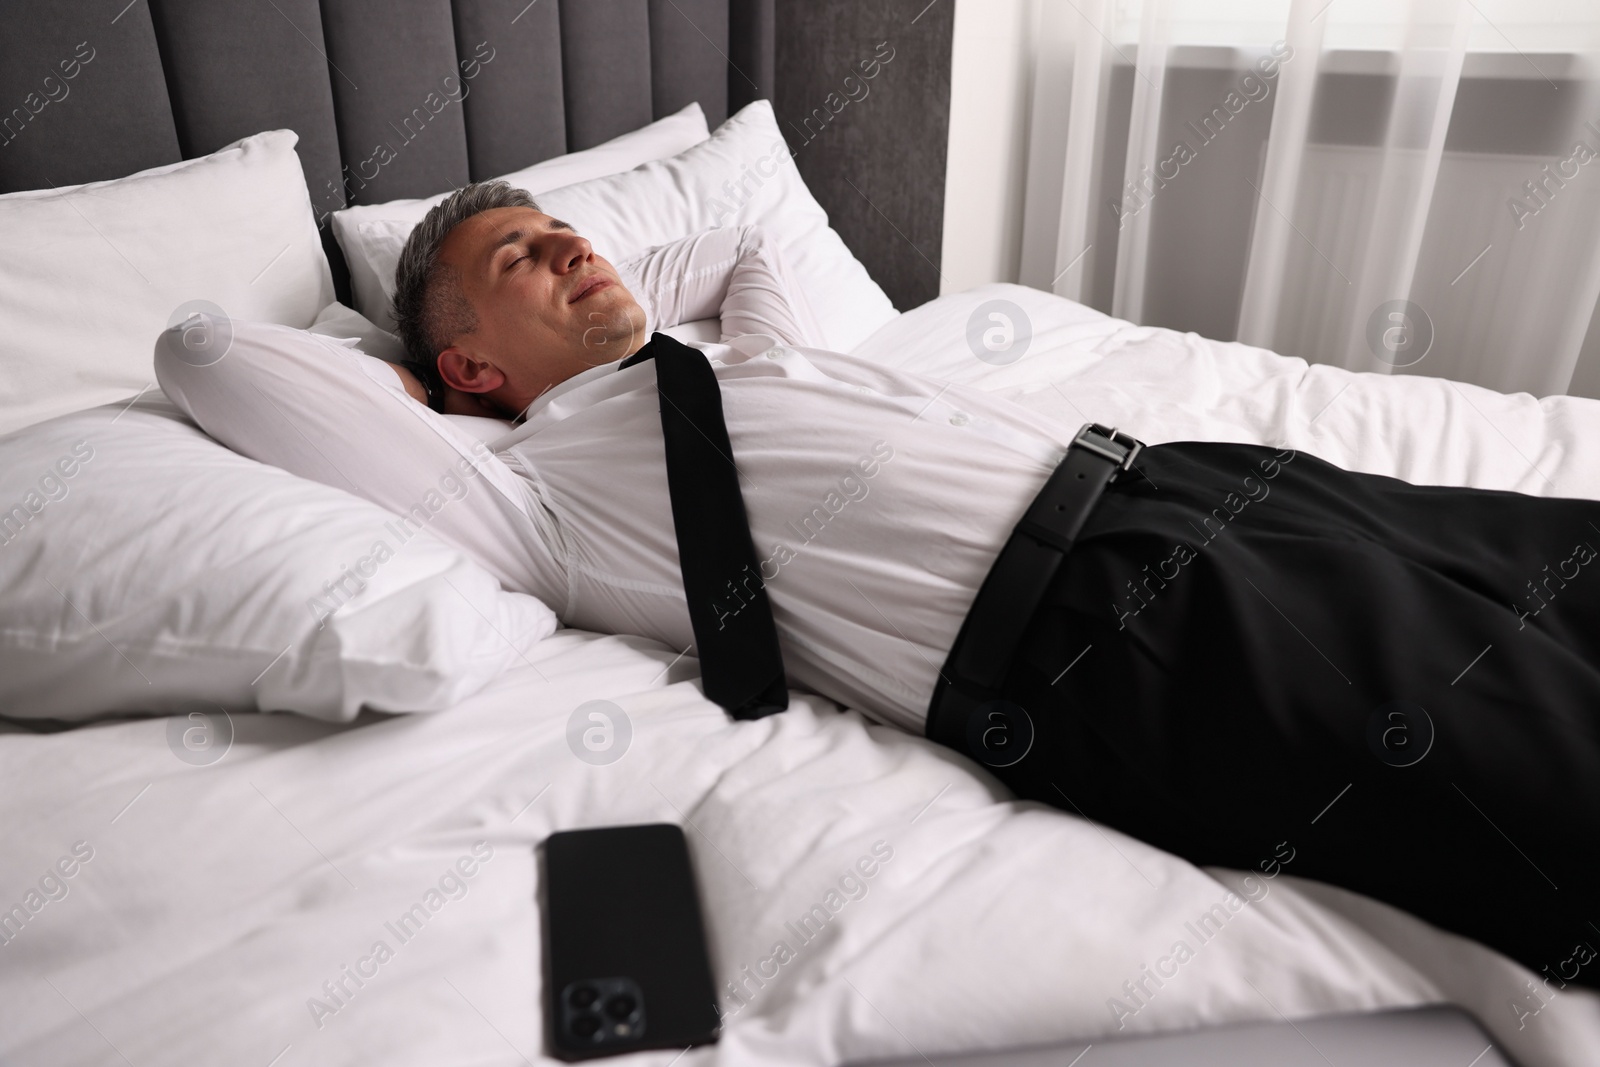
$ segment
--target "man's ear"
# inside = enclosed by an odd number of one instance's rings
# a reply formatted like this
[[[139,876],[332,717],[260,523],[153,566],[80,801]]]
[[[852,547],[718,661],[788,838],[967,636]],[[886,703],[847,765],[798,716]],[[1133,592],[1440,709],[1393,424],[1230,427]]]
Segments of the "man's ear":
[[[490,362],[474,357],[458,347],[452,346],[442,351],[437,358],[437,366],[444,383],[451,388],[468,393],[486,393],[499,388],[506,382],[506,375]]]

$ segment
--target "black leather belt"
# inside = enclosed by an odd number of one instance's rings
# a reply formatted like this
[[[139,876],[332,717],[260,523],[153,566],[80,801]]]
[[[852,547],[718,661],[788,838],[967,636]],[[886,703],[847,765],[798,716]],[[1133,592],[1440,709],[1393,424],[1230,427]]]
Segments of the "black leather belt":
[[[925,733],[933,740],[970,753],[993,766],[1006,766],[1024,756],[1032,734],[1030,722],[1023,738],[1013,711],[994,711],[1017,648],[1045,592],[1106,487],[1131,466],[1144,444],[1129,436],[1093,423],[1085,425],[1011,534],[981,586],[946,661],[929,709]],[[1009,731],[1009,739],[996,735],[989,743],[978,739],[1001,729]],[[998,724],[991,729],[984,724],[989,717]]]

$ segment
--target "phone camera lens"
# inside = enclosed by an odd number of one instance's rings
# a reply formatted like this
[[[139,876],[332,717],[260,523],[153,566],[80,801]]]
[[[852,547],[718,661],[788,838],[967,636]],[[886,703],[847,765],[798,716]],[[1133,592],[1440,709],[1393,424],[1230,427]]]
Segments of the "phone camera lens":
[[[619,994],[608,999],[605,1005],[606,1014],[617,1020],[624,1020],[633,1014],[637,1006],[635,999],[631,996],[624,994]]]
[[[593,1038],[601,1028],[601,1021],[597,1016],[585,1014],[575,1017],[571,1022],[571,1028],[574,1034],[581,1038]]]
[[[572,1005],[581,1010],[586,1010],[595,1004],[599,997],[598,993],[592,986],[580,986],[571,991],[570,998]]]

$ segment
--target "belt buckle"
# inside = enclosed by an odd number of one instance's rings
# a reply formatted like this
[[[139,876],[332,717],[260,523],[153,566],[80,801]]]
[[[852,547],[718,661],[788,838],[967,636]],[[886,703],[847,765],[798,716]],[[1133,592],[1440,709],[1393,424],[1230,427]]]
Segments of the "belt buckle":
[[[1085,423],[1072,442],[1073,446],[1082,447],[1116,464],[1119,472],[1131,469],[1134,460],[1145,445],[1129,435],[1096,423]]]

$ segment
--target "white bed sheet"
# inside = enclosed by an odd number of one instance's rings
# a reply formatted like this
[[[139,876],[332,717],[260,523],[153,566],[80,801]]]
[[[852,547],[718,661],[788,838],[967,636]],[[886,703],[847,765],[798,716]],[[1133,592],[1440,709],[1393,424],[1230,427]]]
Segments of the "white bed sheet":
[[[1349,469],[1401,478],[1417,484],[1459,485],[1555,496],[1600,498],[1600,400],[1565,396],[1534,398],[1421,375],[1358,373],[1281,356],[1264,349],[1121,321],[1074,302],[1026,287],[998,283],[939,298],[883,327],[851,353],[990,390],[1059,419],[1073,430],[1087,420],[1113,424],[1151,444],[1180,440],[1236,441],[1293,447]],[[966,341],[969,319],[994,300],[1008,301],[1025,315],[1033,336],[1021,358],[1002,366],[980,360]],[[1426,372],[1426,360],[1411,370]]]
[[[212,766],[188,766],[168,750],[166,720],[110,723],[52,735],[0,735],[0,908],[8,908],[80,840],[94,857],[0,949],[0,1060],[34,1064],[506,1064],[543,1060],[535,845],[555,829],[654,820],[685,823],[696,864],[718,982],[765,970],[764,985],[744,1008],[725,995],[722,1043],[684,1055],[679,1064],[805,1064],[1117,1034],[1111,997],[1136,1006],[1124,989],[1183,938],[1195,951],[1125,1023],[1122,1033],[1448,1000],[1466,1005],[1528,1067],[1590,1063],[1600,1045],[1600,997],[1570,988],[1537,1011],[1522,967],[1367,899],[1282,874],[1256,902],[1225,910],[1239,873],[1201,869],[1075,817],[1014,800],[965,759],[814,698],[798,697],[787,714],[737,726],[699,695],[694,662],[649,641],[564,631],[487,689],[449,712],[330,725],[289,716],[236,716],[234,747]],[[1564,493],[1597,495],[1594,402],[1501,400],[1463,386],[1360,381],[1238,347],[1128,326],[1043,293],[989,287],[940,299],[886,326],[863,350],[1014,393],[1023,403],[1080,407],[1063,421],[1117,421],[1150,441],[1183,438],[1282,441],[1363,470],[1538,491],[1493,442],[1508,435]],[[997,295],[1026,307],[1035,332],[1028,357],[996,370],[966,348],[966,317]],[[631,718],[632,744],[617,763],[592,767],[568,747],[568,718],[582,702],[611,699]],[[404,943],[388,927],[481,840],[494,855]],[[383,940],[393,954],[340,1005],[323,990]],[[880,841],[876,870],[859,899],[827,895]],[[803,944],[792,928],[814,905],[839,905],[818,936]],[[1188,928],[1220,902],[1227,920],[1203,945]],[[1295,423],[1345,384],[1350,389],[1308,429]],[[1354,444],[1340,444],[1364,418],[1385,420]],[[669,1051],[627,1061],[667,1064]]]

